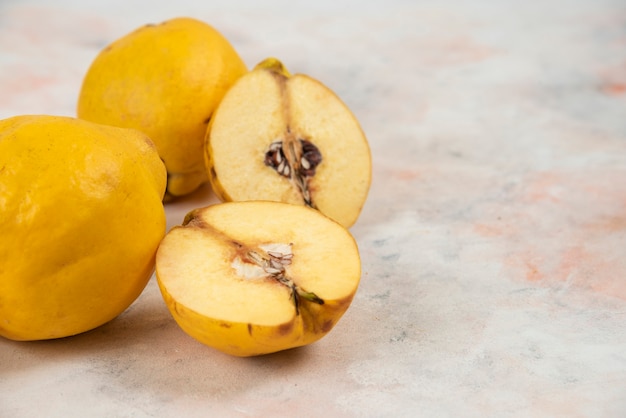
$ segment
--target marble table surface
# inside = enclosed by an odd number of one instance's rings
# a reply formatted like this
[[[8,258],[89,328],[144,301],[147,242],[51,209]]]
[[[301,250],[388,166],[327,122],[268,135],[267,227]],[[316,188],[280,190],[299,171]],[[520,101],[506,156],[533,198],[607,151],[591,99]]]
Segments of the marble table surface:
[[[307,73],[331,87],[355,113],[370,141],[374,164],[372,188],[359,221],[351,229],[362,254],[363,280],[351,307],[329,336],[308,347],[251,359],[229,357],[197,343],[180,330],[168,313],[153,278],[137,301],[117,319],[93,331],[67,339],[22,343],[0,339],[0,417],[49,417],[615,417],[626,417],[626,4],[623,0],[467,1],[436,0],[264,1],[0,0],[0,118],[27,113],[74,115],[78,88],[90,62],[104,45],[141,25],[183,15],[203,19],[225,33],[250,67],[267,56],[279,56],[293,72]],[[218,202],[206,186],[188,198],[167,205],[168,229],[180,223],[187,210]]]

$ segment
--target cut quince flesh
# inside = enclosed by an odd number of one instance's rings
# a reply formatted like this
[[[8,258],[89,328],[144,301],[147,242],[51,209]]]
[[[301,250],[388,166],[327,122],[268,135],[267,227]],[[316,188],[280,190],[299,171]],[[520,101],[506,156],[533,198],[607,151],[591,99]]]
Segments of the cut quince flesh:
[[[210,181],[216,194],[224,201],[269,200],[304,205],[317,209],[346,227],[350,227],[357,220],[368,193],[371,177],[371,156],[367,140],[356,118],[338,96],[317,80],[302,74],[291,75],[278,60],[270,58],[260,63],[250,72],[238,80],[221,101],[208,128],[205,146],[205,157]]]
[[[345,228],[315,210],[299,205],[267,201],[248,201],[217,204],[190,212],[181,226],[175,227],[164,238],[157,253],[156,276],[164,299],[174,319],[185,332],[204,344],[234,356],[252,356],[275,352],[312,343],[320,339],[330,331],[348,308],[358,287],[360,276],[360,260],[356,242]]]

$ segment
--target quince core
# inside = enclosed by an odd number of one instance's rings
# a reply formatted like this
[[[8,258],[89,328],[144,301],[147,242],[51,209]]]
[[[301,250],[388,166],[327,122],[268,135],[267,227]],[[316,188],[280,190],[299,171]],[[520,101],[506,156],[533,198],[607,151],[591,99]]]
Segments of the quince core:
[[[235,356],[254,356],[306,345],[318,340],[331,330],[350,305],[360,280],[360,259],[355,241],[345,228],[315,210],[299,205],[267,201],[250,201],[217,204],[190,212],[181,226],[173,228],[163,240],[157,254],[157,278],[163,297],[173,317],[185,332],[206,345]]]

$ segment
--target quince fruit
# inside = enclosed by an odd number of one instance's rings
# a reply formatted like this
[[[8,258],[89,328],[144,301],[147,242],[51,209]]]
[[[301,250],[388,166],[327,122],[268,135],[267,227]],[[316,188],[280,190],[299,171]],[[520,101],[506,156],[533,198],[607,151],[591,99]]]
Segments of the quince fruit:
[[[310,344],[320,339],[332,329],[349,307],[360,281],[360,260],[357,244],[347,229],[319,212],[305,206],[269,201],[248,201],[217,204],[189,212],[182,225],[170,230],[159,247],[156,260],[156,276],[162,295],[171,314],[182,329],[200,342],[231,355],[245,357],[265,354]]]
[[[291,75],[279,60],[269,57],[235,83],[220,102],[208,129],[205,144],[205,159],[212,187],[222,201],[270,200],[303,205],[317,209],[346,227],[355,224],[367,197],[371,179],[371,157],[368,142],[356,118],[344,103],[327,86],[304,74]]]
[[[90,121],[141,130],[153,140],[167,169],[168,179],[166,200],[190,193],[208,180],[203,159],[203,143],[207,125],[217,105],[227,90],[236,80],[247,72],[247,67],[228,40],[213,27],[201,21],[185,17],[179,17],[156,24],[145,25],[113,42],[102,50],[91,64],[84,78],[78,99],[77,116]]]
[[[69,117],[36,115],[25,115],[0,120],[0,335],[13,340],[43,340],[69,336],[90,330],[111,320],[123,311],[139,296],[153,273],[156,249],[165,233],[166,219],[162,201],[166,183],[166,170],[151,140],[139,131],[101,125]]]

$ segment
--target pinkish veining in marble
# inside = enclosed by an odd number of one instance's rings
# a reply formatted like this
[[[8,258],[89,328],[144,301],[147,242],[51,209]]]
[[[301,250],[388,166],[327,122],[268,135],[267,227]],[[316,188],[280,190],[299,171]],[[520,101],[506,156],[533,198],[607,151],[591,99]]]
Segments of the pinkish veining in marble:
[[[359,245],[363,267],[362,283],[351,307],[329,336],[310,347],[253,359],[236,359],[217,353],[188,338],[170,318],[153,279],[137,302],[119,318],[94,331],[69,339],[28,344],[0,340],[0,417],[25,418],[45,412],[46,416],[145,417],[267,416],[282,417],[625,417],[626,409],[626,7],[617,0],[520,2],[513,0],[365,1],[291,3],[279,0],[261,2],[180,0],[169,2],[11,0],[0,4],[0,118],[22,113],[73,114],[82,75],[100,48],[130,29],[178,15],[191,15],[215,24],[232,41],[250,67],[268,56],[279,56],[293,72],[309,73],[331,87],[353,109],[370,141],[374,163],[372,190],[359,221],[351,230]],[[188,210],[218,201],[206,187],[189,198],[167,205],[168,228],[180,223]]]

